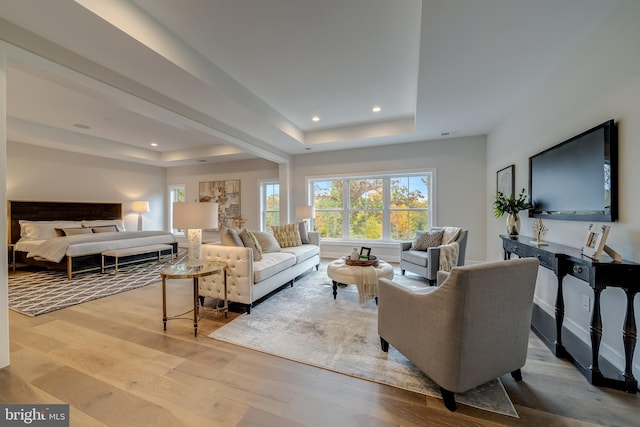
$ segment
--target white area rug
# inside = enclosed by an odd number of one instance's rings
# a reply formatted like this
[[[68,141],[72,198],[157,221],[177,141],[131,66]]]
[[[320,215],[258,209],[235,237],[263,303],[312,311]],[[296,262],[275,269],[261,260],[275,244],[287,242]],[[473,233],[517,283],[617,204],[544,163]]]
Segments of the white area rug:
[[[320,272],[312,272],[252,309],[249,315],[244,314],[209,335],[209,337],[281,357],[356,377],[440,398],[439,387],[408,361],[405,357],[392,347],[388,353],[381,352],[377,329],[377,307],[373,300],[362,305],[358,304],[358,294],[355,286],[339,287],[336,301],[333,299],[331,282],[326,273],[326,269],[321,267]],[[497,379],[462,394],[455,394],[458,403],[514,417],[518,416],[501,382]],[[410,281],[410,278],[396,274],[396,282]]]

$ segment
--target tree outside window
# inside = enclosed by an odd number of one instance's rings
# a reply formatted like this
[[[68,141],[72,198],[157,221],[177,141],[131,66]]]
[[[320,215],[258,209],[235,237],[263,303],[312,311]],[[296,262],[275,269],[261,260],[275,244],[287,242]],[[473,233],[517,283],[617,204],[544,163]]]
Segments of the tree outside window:
[[[411,240],[416,230],[428,230],[430,225],[430,212],[433,207],[429,199],[431,192],[432,171],[414,175],[366,177],[346,177],[335,179],[319,179],[309,181],[316,214],[315,221],[315,228],[323,238],[366,240]]]

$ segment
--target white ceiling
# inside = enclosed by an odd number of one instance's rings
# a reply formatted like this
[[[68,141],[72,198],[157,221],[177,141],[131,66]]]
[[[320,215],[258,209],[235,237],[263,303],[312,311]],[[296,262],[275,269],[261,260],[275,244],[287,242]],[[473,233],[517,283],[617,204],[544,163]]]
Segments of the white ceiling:
[[[8,140],[165,167],[259,157],[286,163],[294,154],[486,134],[535,88],[620,2],[616,0],[112,0],[0,0],[0,38],[7,53],[7,129]],[[375,104],[382,108],[378,114],[370,111]]]

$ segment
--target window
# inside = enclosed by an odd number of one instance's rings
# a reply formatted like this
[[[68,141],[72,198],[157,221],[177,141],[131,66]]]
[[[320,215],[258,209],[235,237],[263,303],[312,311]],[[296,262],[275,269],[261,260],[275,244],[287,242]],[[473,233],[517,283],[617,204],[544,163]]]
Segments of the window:
[[[260,224],[261,230],[269,230],[272,225],[280,225],[280,205],[279,182],[262,182],[260,185]]]
[[[359,177],[321,178],[309,180],[309,185],[315,210],[314,228],[324,238],[389,241],[394,240],[412,240],[415,230],[425,230],[430,228],[432,220],[433,200],[432,185],[434,172],[423,172],[414,174],[391,175]]]
[[[174,229],[172,225],[173,223],[173,202],[185,202],[186,198],[185,185],[173,185],[169,187],[169,220],[170,228],[173,234],[184,235],[186,231],[179,229]]]

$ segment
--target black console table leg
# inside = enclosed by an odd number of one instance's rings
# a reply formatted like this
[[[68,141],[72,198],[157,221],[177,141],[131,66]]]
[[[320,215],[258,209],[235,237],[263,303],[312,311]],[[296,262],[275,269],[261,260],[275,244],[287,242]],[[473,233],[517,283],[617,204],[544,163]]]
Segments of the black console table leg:
[[[625,369],[624,373],[625,391],[632,393],[636,393],[638,389],[637,385],[637,381],[634,376],[632,370],[632,365],[635,346],[636,346],[637,338],[634,308],[634,298],[636,294],[635,290],[625,289],[627,297],[627,304],[623,334],[623,340],[625,352]]]
[[[568,356],[568,353],[565,348],[562,342],[562,331],[564,315],[564,308],[563,283],[563,279],[564,275],[557,275],[557,290],[555,311],[556,329],[556,339],[554,343],[555,347],[555,355],[558,357],[562,357],[564,358]]]
[[[594,304],[590,327],[592,358],[592,362],[590,368],[592,378],[591,380],[592,384],[597,385],[602,384],[603,376],[599,368],[599,349],[602,337],[602,325],[600,305],[601,289],[594,289]]]

